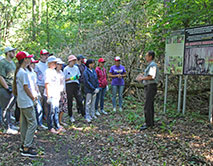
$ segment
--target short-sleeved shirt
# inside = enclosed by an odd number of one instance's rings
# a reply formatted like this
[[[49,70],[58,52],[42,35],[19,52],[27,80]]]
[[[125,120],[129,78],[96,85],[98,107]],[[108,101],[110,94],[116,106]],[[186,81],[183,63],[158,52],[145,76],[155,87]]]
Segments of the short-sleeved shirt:
[[[38,95],[38,93],[36,89],[37,83],[36,85],[37,81],[37,76],[33,69],[31,69],[31,71],[27,69],[26,70],[28,74],[30,85],[30,89],[34,97],[37,97]]]
[[[2,76],[5,80],[7,84],[10,87],[8,88],[12,88],[12,87],[14,76],[15,71],[16,67],[15,63],[13,61],[9,62],[8,60],[4,58],[4,60],[3,58],[0,62],[0,76]],[[0,83],[0,88],[3,88],[1,84]]]
[[[157,64],[153,61],[151,61],[147,67],[144,72],[144,75],[145,77],[150,76],[152,77],[152,80],[143,80],[144,85],[152,84],[156,84],[158,83],[159,75],[159,70]]]
[[[64,73],[60,70],[61,71],[57,71],[58,78],[60,79],[60,86],[59,89],[60,87],[60,92],[63,92],[65,89],[65,78]]]
[[[0,61],[3,59],[5,58],[2,56],[0,56]]]
[[[125,67],[121,65],[118,66],[114,65],[112,66],[111,67],[109,72],[113,74],[111,75],[115,75],[122,74],[126,73]],[[125,83],[124,84],[124,79],[123,78],[119,78],[115,77],[117,78],[112,78],[112,83],[110,84],[115,85],[123,86]]]
[[[40,86],[45,86],[45,77],[44,79],[45,75],[45,72],[48,68],[47,63],[42,63],[44,62],[38,61],[40,62],[36,64],[34,72],[35,71],[37,75],[37,85]]]
[[[20,68],[16,76],[17,92],[17,99],[18,107],[21,108],[26,108],[31,107],[33,106],[33,102],[32,100],[27,94],[24,89],[24,85],[28,85],[29,89],[30,89],[29,77],[26,70],[22,68]]]
[[[59,102],[60,98],[60,78],[59,78],[57,73],[55,69],[48,68],[45,72],[45,84],[48,83],[48,96],[51,98],[57,99]],[[44,91],[44,95],[47,96],[46,89]]]
[[[71,78],[69,77],[73,77],[77,75],[80,77],[81,75],[79,68],[75,65],[72,67],[68,66],[67,65],[64,69],[65,80]],[[70,80],[65,83],[70,83],[75,82],[79,84],[79,80]]]

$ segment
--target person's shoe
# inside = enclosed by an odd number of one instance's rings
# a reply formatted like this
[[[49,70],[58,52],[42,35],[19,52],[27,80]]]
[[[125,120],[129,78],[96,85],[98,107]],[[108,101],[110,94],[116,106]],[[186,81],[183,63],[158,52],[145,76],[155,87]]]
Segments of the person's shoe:
[[[19,130],[20,128],[20,127],[13,125],[11,125],[10,128],[14,130]]]
[[[58,129],[57,132],[66,132],[66,130],[62,127]]]
[[[98,110],[97,110],[95,114],[98,116],[100,116],[101,115]]]
[[[121,112],[124,110],[120,107],[119,110]]]
[[[94,119],[97,119],[97,116],[95,115],[91,117]]]
[[[69,125],[63,122],[61,122],[60,125],[64,126],[68,126]]]
[[[45,130],[49,129],[47,128],[49,127],[45,126],[43,124],[39,126],[41,127],[41,128]]]
[[[19,149],[20,152],[23,152],[24,150],[24,146],[22,144],[21,147]]]
[[[50,132],[54,134],[58,134],[58,132],[53,128],[49,130]]]
[[[140,131],[142,131],[148,129],[148,126],[146,125],[142,125],[144,126],[140,127]]]
[[[102,113],[106,115],[109,113],[105,112],[107,111],[101,110],[101,114]]]
[[[21,153],[22,156],[30,157],[34,157],[38,156],[37,152],[33,150],[35,149],[31,148],[28,148],[28,150],[24,150],[23,148],[23,151]]]
[[[75,121],[75,120],[73,116],[71,118],[70,116],[70,120],[73,124]]]
[[[89,118],[85,118],[85,119],[89,124],[91,121],[91,119]]]
[[[14,134],[12,135],[18,134],[18,131],[10,128],[9,127],[6,131],[7,134]]]
[[[116,112],[116,108],[113,108],[113,112]]]

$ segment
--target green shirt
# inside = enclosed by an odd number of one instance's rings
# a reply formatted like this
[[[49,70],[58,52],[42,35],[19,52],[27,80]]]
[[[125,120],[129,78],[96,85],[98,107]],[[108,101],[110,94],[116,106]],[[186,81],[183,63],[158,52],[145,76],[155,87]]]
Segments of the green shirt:
[[[15,71],[16,67],[15,63],[12,61],[10,62],[5,58],[1,60],[0,63],[0,76],[2,76],[5,80],[7,84],[11,89],[12,87],[14,76]],[[3,87],[0,83],[0,88],[4,88]]]

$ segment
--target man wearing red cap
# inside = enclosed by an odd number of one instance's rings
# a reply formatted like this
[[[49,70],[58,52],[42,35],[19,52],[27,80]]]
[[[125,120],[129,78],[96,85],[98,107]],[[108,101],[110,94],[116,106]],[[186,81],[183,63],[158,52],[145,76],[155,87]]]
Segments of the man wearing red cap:
[[[47,118],[48,106],[46,100],[47,100],[45,96],[44,97],[45,81],[45,71],[46,71],[48,67],[46,63],[47,59],[49,55],[49,52],[47,50],[43,49],[40,52],[40,59],[39,63],[36,64],[34,72],[35,71],[37,75],[37,85],[38,85],[41,96],[41,103],[44,113],[46,116]]]
[[[15,64],[12,59],[14,58],[16,49],[17,48],[7,47],[5,49],[5,58],[0,61],[0,98],[1,98],[0,102],[0,106],[2,110],[4,116],[3,118],[5,122],[7,130],[6,132],[10,134],[15,134],[19,133],[17,131],[18,128],[12,125],[11,122],[11,111],[10,111],[13,106],[15,102],[15,98],[12,94],[12,86],[14,75],[15,70],[16,68]]]

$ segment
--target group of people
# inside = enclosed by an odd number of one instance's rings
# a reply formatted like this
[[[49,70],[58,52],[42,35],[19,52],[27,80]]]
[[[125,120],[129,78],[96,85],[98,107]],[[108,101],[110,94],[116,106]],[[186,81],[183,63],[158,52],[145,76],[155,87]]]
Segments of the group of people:
[[[101,114],[105,115],[109,114],[104,109],[104,97],[109,88],[108,85],[108,77],[112,79],[112,95],[113,111],[116,112],[116,97],[118,92],[119,100],[119,111],[122,111],[122,104],[123,102],[122,95],[124,88],[124,77],[126,77],[126,72],[125,67],[120,64],[121,59],[118,56],[114,58],[115,64],[110,69],[108,73],[104,67],[105,59],[99,57],[97,67],[95,68],[95,59],[85,59],[83,55],[73,56],[75,55],[69,55],[67,59],[68,63],[67,65],[59,58],[58,58],[44,49],[40,51],[40,59],[35,61],[34,56],[25,51],[21,51],[15,54],[17,48],[7,47],[5,50],[5,57],[1,57],[0,62],[0,125],[4,126],[7,134],[18,134],[19,127],[12,124],[12,109],[16,104],[15,115],[16,121],[20,121],[20,127],[21,142],[20,151],[22,156],[36,156],[37,152],[32,146],[34,134],[37,129],[45,129],[54,134],[66,131],[64,127],[66,124],[62,122],[63,114],[68,112],[71,123],[75,122],[73,111],[73,98],[75,98],[77,112],[89,123],[98,118]],[[12,61],[15,56],[17,60],[17,65]],[[47,124],[47,128],[43,123],[45,120]]]

